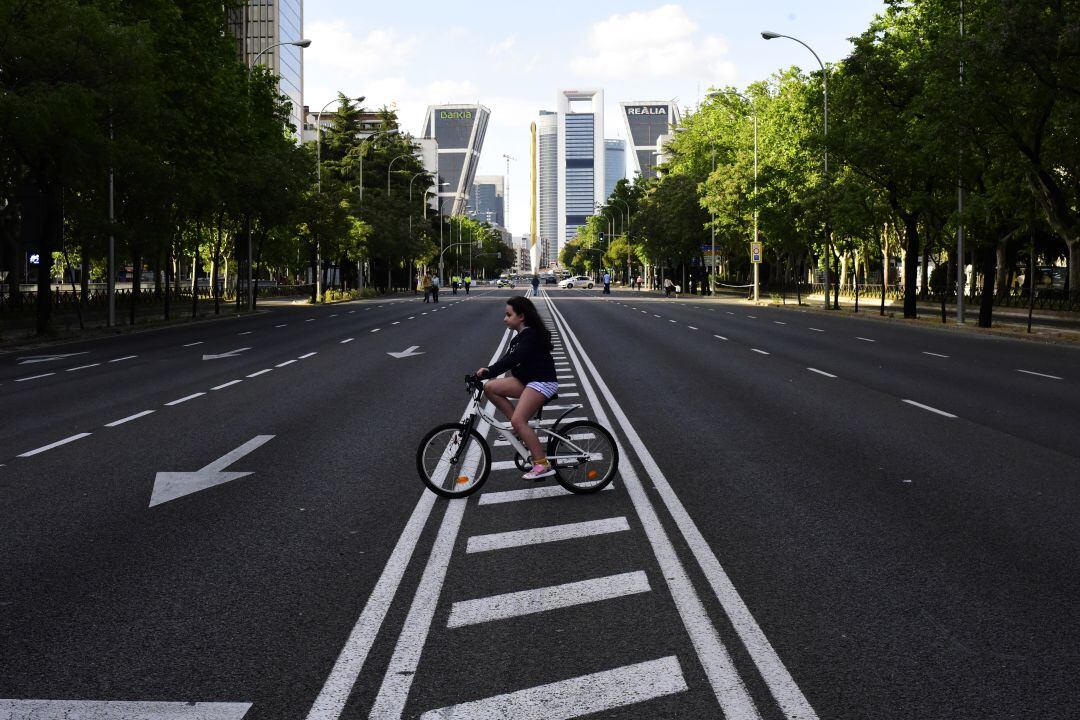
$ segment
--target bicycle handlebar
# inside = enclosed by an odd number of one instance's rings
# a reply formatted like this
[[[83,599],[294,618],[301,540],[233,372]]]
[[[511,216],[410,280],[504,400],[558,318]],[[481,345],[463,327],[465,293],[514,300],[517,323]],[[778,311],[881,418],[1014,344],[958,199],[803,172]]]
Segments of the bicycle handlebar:
[[[465,379],[467,390],[481,392],[483,389],[483,382],[474,374],[465,375]]]

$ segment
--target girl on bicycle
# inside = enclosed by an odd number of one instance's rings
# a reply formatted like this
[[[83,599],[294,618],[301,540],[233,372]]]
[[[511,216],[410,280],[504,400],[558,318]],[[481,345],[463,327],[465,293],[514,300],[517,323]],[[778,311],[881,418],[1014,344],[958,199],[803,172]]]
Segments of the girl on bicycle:
[[[504,355],[489,367],[481,367],[475,372],[478,378],[496,377],[509,370],[509,377],[488,380],[483,393],[510,421],[515,432],[529,450],[534,463],[532,469],[522,477],[528,480],[537,480],[554,474],[534,430],[529,426],[528,421],[546,401],[556,393],[558,389],[551,335],[532,302],[524,296],[515,296],[508,299],[505,309],[504,324],[516,333]],[[510,402],[510,398],[518,398],[516,406]]]

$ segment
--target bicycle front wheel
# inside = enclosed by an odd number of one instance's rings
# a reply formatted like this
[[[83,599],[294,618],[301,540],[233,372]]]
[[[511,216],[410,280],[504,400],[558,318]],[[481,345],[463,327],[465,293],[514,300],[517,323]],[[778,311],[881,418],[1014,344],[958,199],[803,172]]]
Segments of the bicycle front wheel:
[[[612,481],[618,469],[619,455],[615,440],[608,430],[594,421],[580,420],[554,429],[561,437],[551,436],[547,451],[554,468],[557,481],[568,491],[581,494],[593,493],[601,490]]]
[[[443,497],[452,498],[466,497],[480,488],[489,475],[491,466],[490,448],[478,431],[472,428],[464,435],[460,424],[447,423],[432,429],[421,442],[416,455],[417,469],[422,481],[430,490]]]

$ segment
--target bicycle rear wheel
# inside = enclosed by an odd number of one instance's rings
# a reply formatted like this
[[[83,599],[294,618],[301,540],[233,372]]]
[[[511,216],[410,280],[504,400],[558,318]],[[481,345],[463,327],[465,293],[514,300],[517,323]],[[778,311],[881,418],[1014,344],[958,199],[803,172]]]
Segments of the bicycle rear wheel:
[[[416,456],[417,469],[421,479],[430,490],[443,497],[452,498],[466,497],[480,488],[489,475],[491,466],[490,447],[476,429],[470,429],[467,435],[463,435],[460,424],[449,423],[438,426],[427,433],[418,448]]]
[[[549,441],[547,453],[553,464],[557,481],[568,491],[581,494],[593,493],[601,490],[612,481],[618,469],[619,455],[615,440],[608,430],[594,421],[580,420],[554,429],[567,440],[552,436]]]

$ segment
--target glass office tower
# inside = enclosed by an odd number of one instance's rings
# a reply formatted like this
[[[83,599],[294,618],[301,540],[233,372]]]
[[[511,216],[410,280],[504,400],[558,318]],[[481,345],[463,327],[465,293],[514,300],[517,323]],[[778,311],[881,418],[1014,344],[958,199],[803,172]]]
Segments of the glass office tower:
[[[618,181],[626,177],[626,142],[621,139],[606,139],[604,156],[605,174],[604,196],[605,200],[611,195]]]
[[[558,167],[560,174],[558,185],[559,229],[557,254],[569,240],[576,237],[578,228],[585,223],[587,218],[596,213],[595,204],[604,202],[604,94],[602,89],[564,90],[558,92]]]
[[[540,267],[545,267],[557,261],[557,257],[550,257],[542,248],[556,244],[559,233],[559,209],[558,134],[557,113],[549,111],[540,111],[537,127],[537,177],[536,196],[537,245],[541,251],[538,260]]]
[[[477,176],[471,194],[472,216],[482,222],[487,222],[500,227],[506,227],[504,195],[505,177],[498,174],[498,176]]]
[[[229,28],[237,40],[239,55],[246,66],[251,67],[256,55],[277,43],[295,41],[303,38],[303,0],[249,0],[241,7],[230,11],[228,19]],[[259,58],[259,65],[264,66],[280,78],[279,88],[281,93],[287,96],[292,106],[290,120],[296,129],[297,137],[301,135],[304,126],[303,107],[303,57],[301,48],[285,44],[263,53]]]
[[[434,138],[438,144],[438,191],[441,212],[445,215],[456,215],[465,213],[470,190],[473,184],[491,111],[482,105],[442,105],[429,107],[424,124],[423,137]]]
[[[621,109],[629,140],[634,171],[646,179],[655,177],[657,161],[655,154],[660,136],[670,134],[679,121],[679,113],[677,105],[672,101],[637,101],[620,103]]]

